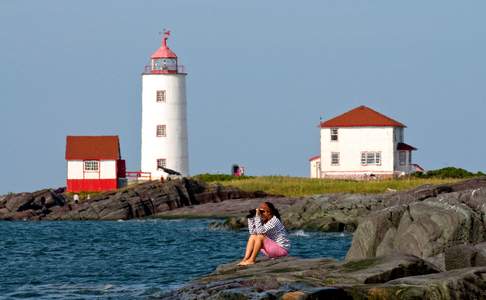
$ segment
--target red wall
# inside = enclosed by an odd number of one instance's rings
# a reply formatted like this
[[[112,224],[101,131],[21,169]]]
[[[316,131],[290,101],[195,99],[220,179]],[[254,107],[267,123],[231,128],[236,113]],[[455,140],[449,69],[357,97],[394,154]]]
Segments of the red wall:
[[[102,191],[117,190],[117,179],[67,179],[67,192],[95,192]]]

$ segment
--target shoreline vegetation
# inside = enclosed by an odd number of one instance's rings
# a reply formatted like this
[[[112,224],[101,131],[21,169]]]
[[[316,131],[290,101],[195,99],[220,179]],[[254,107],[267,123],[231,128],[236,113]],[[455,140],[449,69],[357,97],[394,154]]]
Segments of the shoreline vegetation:
[[[311,179],[294,177],[274,176],[265,176],[256,178],[244,180],[229,181],[217,182],[222,185],[235,187],[245,191],[262,191],[272,195],[282,195],[288,197],[298,197],[309,196],[319,194],[348,193],[375,194],[387,192],[392,192],[412,189],[424,185],[437,185],[454,183],[460,180],[449,178],[443,179],[433,178],[427,179],[417,178],[362,181],[347,180],[327,179]]]
[[[245,176],[239,177],[223,174],[202,174],[194,176],[193,178],[207,183],[214,183],[229,187],[237,188],[247,192],[262,191],[271,195],[279,195],[287,197],[300,197],[324,194],[345,193],[375,194],[408,190],[427,185],[435,185],[452,184],[468,178],[484,176],[482,172],[473,173],[460,168],[449,167],[430,171],[424,173],[417,173],[402,178],[390,179],[355,180],[333,179],[314,179],[303,177],[279,176]]]

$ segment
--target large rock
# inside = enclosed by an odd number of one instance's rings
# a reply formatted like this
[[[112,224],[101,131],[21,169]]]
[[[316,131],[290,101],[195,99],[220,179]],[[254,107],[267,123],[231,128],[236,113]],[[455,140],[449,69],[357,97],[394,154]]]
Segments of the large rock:
[[[352,245],[346,259],[360,259],[396,253],[412,254],[435,263],[439,267],[445,270],[444,252],[451,247],[458,245],[476,244],[485,240],[486,236],[486,224],[485,220],[486,210],[486,188],[482,187],[485,181],[481,179],[477,179],[447,187],[428,189],[427,193],[423,192],[413,202],[411,197],[406,200],[403,196],[393,206],[391,200],[386,201],[390,206],[376,211],[364,218],[360,223],[353,237]],[[432,197],[421,197],[425,195]]]
[[[384,207],[383,201],[389,196],[388,194],[372,195],[350,194],[333,194],[331,195],[319,195],[303,198],[287,210],[283,212],[282,216],[286,223],[288,229],[302,229],[326,231],[354,231],[362,217],[377,209]]]
[[[450,270],[471,267],[486,266],[486,243],[483,242],[475,245],[471,244],[466,244],[454,246],[446,249],[444,254],[445,266],[445,270]]]
[[[439,271],[426,262],[416,257],[407,255],[383,257],[344,263],[328,259],[299,259],[290,257],[276,260],[263,260],[254,265],[247,267],[236,267],[236,262],[220,266],[211,274],[197,280],[178,290],[170,292],[163,296],[164,299],[310,299],[354,299],[352,287],[357,286],[380,284],[403,277],[436,273]]]
[[[352,245],[347,254],[347,259],[350,260],[374,257],[378,255],[385,255],[393,253],[394,242],[397,231],[398,225],[402,216],[406,209],[406,206],[401,205],[380,210],[372,213],[361,222],[356,231],[353,237]]]
[[[398,297],[398,299],[428,299],[432,300],[451,299],[464,300],[471,299],[486,299],[486,267],[480,267],[478,268],[468,268],[460,269],[434,274],[419,276],[401,278],[387,282],[386,286],[392,287],[384,289],[391,292],[394,288],[395,293],[388,293],[389,299],[393,299],[392,297],[401,294],[396,292],[398,288],[408,292],[407,294],[415,296],[415,298],[410,297],[408,298]]]

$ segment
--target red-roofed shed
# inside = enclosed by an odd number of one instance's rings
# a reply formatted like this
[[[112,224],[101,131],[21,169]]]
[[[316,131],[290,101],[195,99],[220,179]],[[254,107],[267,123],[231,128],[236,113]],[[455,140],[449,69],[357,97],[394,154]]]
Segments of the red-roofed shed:
[[[67,177],[67,192],[85,192],[115,190],[120,186],[120,179],[126,177],[125,161],[121,159],[119,140],[118,136],[67,136],[66,143]]]

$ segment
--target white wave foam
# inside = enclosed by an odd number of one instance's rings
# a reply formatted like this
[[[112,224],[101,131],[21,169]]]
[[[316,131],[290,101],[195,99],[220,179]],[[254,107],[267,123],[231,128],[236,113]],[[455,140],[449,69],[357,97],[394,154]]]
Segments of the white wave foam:
[[[305,237],[309,237],[310,235],[303,230],[298,230],[293,232],[289,235],[296,236]]]

